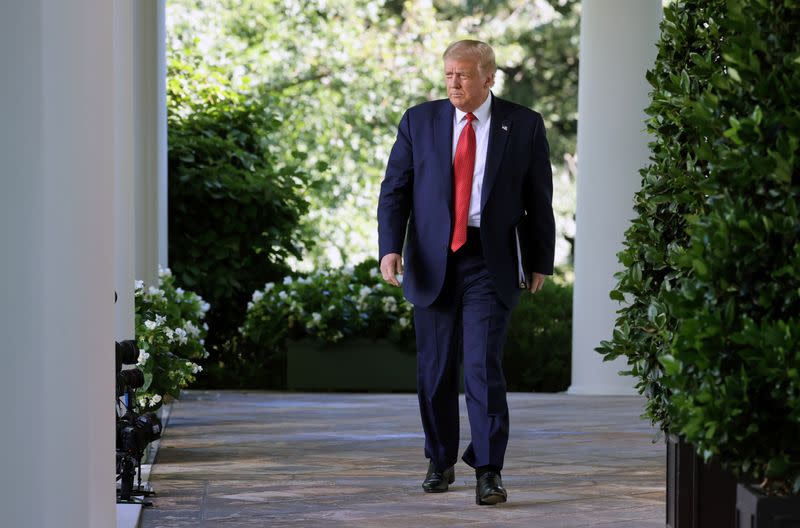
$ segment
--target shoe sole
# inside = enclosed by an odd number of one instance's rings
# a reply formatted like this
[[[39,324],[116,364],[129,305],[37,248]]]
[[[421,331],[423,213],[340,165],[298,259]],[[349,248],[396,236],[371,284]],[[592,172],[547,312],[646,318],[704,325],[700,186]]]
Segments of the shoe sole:
[[[426,493],[443,493],[449,490],[449,488],[439,489],[429,489],[423,488],[423,491]]]
[[[499,503],[503,503],[507,501],[507,497],[503,495],[499,494],[494,494],[489,496],[482,500],[479,496],[476,496],[476,505],[494,505]]]

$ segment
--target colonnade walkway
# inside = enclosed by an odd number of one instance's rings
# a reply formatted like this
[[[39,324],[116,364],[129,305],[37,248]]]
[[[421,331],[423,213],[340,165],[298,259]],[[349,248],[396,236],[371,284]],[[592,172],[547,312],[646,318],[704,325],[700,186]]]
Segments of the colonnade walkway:
[[[419,486],[427,468],[415,394],[317,394],[246,392],[189,391],[174,406],[149,479],[158,494],[153,499],[155,506],[144,510],[141,527],[384,527],[488,527],[567,528],[571,527],[662,528],[665,524],[665,447],[662,439],[653,443],[654,431],[641,417],[644,401],[638,397],[609,397],[516,393],[510,394],[511,437],[502,478],[509,492],[509,503],[493,506],[476,506],[474,498],[474,472],[461,461],[455,466],[456,482],[446,494],[424,494]],[[469,436],[463,394],[461,400],[462,450]]]

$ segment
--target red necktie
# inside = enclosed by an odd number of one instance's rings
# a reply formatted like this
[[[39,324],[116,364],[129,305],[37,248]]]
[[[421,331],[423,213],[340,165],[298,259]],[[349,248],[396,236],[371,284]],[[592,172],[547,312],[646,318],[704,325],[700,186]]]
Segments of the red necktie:
[[[453,168],[454,174],[454,194],[453,229],[450,247],[452,251],[456,251],[467,241],[467,225],[475,161],[476,145],[476,135],[471,123],[476,117],[472,112],[465,115],[467,121],[459,137],[456,149]]]

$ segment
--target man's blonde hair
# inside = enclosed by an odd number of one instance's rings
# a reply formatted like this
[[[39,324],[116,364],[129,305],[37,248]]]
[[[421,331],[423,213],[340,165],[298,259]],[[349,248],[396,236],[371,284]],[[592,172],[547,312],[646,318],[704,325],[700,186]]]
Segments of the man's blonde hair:
[[[486,75],[490,74],[494,75],[496,71],[495,55],[493,49],[487,44],[480,41],[467,39],[458,41],[450,44],[443,54],[443,60],[454,59],[469,59],[476,60],[481,74]]]

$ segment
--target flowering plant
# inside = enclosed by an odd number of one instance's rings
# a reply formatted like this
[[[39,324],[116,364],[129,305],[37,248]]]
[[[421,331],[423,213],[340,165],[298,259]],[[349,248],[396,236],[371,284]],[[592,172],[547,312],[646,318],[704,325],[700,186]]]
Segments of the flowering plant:
[[[377,339],[384,338],[397,342],[409,342],[413,340],[412,307],[404,298],[400,289],[384,283],[379,273],[377,260],[370,259],[355,267],[321,270],[308,275],[296,277],[286,276],[281,283],[267,283],[262,290],[256,290],[248,304],[246,320],[240,331],[246,338],[260,346],[273,350],[281,348],[286,339],[298,339],[306,337],[325,343],[335,343],[348,338],[361,337]]]
[[[177,398],[181,389],[187,386],[202,369],[195,361],[208,357],[208,353],[204,348],[204,339],[209,326],[202,321],[210,306],[198,295],[175,286],[174,278],[168,268],[159,270],[157,285],[146,288],[143,281],[137,280],[135,284],[135,326],[136,342],[140,352],[138,366],[144,373],[144,386],[137,391],[137,403],[142,410],[149,411],[159,408],[165,395]]]

